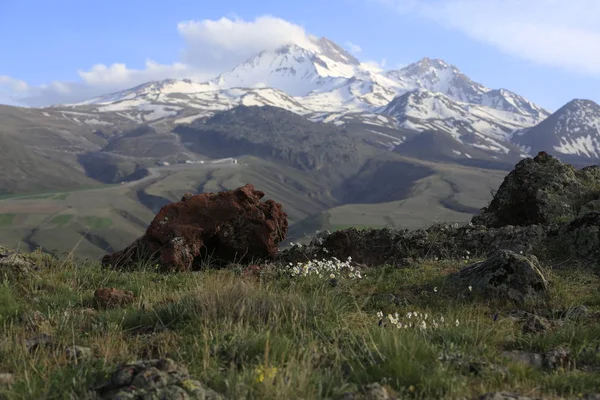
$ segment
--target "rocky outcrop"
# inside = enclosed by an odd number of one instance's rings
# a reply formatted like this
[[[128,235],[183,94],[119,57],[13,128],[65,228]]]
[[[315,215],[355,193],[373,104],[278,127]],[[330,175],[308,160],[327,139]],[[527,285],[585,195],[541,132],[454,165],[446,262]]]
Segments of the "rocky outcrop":
[[[537,260],[534,256],[526,257],[508,250],[500,250],[495,255],[484,261],[467,266],[458,272],[449,276],[449,281],[459,284],[465,288],[469,287],[473,291],[489,297],[507,299],[519,303],[537,296],[546,292],[548,287],[548,283]]]
[[[300,262],[315,258],[335,256],[339,259],[346,259],[349,255],[356,262],[370,266],[377,266],[385,264],[404,265],[406,260],[419,258],[460,259],[490,257],[500,250],[509,250],[521,254],[532,254],[545,262],[565,259],[595,261],[600,257],[600,166],[591,166],[578,170],[541,151],[535,158],[522,159],[505,179],[488,207],[483,208],[467,226],[436,224],[427,229],[373,229],[361,230],[353,229],[320,233],[305,247],[287,250],[278,256],[282,262]]]
[[[183,271],[201,268],[201,263],[209,259],[214,264],[233,262],[239,263],[259,259],[270,259],[278,252],[278,245],[285,237],[288,227],[287,216],[281,205],[272,200],[261,201],[265,194],[257,190],[250,184],[234,190],[221,192],[217,194],[207,193],[197,195],[187,194],[178,202],[164,206],[155,217],[144,235],[127,248],[109,256],[105,256],[102,261],[103,265],[115,267],[128,267],[137,262],[151,262],[162,270]]]
[[[598,259],[600,256],[600,212],[594,211],[586,213],[562,226],[559,232],[558,240],[556,240],[556,248],[577,258],[590,259]]]
[[[540,152],[534,159],[527,158],[519,162],[514,169],[504,180],[488,207],[483,208],[479,214],[472,219],[473,224],[494,228],[510,225],[517,225],[521,226],[561,224],[578,216],[582,210],[594,209],[595,204],[587,204],[600,199],[600,166],[591,166],[578,170],[569,164],[565,164],[544,152]]]
[[[21,254],[0,246],[0,271],[11,271],[15,272],[24,273],[39,270],[40,267],[31,259],[31,255]]]
[[[350,255],[355,262],[369,266],[377,266],[385,264],[404,265],[407,259],[427,258],[450,259],[460,259],[478,257],[489,257],[502,248],[525,254],[533,253],[541,247],[554,232],[538,225],[526,226],[508,226],[496,229],[479,226],[462,226],[438,224],[426,229],[409,230],[405,229],[349,229],[321,235],[311,241],[310,246],[296,247],[282,252],[277,258],[282,262],[301,262],[310,259],[325,257],[334,257],[345,260]]]

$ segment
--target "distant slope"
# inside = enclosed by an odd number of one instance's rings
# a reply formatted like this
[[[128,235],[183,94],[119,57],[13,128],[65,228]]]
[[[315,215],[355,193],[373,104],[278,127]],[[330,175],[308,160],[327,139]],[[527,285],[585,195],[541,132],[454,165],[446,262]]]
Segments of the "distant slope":
[[[90,128],[62,118],[54,118],[44,115],[45,112],[39,109],[30,109],[0,105],[0,193],[14,193],[30,191],[53,190],[83,186],[96,185],[100,183],[88,177],[77,159],[78,154],[99,149],[105,144],[106,140],[94,134]]]
[[[242,155],[251,155],[285,163],[305,171],[320,170],[328,167],[359,163],[362,157],[361,147],[365,147],[360,140],[350,137],[334,125],[312,122],[303,117],[282,109],[268,106],[260,107],[249,107],[241,106],[217,114],[208,120],[176,127],[174,132],[180,135],[187,148],[205,156],[216,158],[227,157],[238,157]]]

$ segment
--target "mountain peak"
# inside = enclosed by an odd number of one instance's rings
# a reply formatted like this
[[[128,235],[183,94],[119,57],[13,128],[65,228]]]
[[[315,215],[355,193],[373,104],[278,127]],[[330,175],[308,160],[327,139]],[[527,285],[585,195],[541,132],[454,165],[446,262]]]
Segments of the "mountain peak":
[[[573,99],[564,105],[561,109],[573,109],[588,110],[594,112],[600,111],[600,105],[591,100],[585,99]]]
[[[359,65],[360,61],[336,43],[325,37],[318,38],[317,44],[320,51],[323,55],[335,61],[353,65]]]
[[[457,68],[453,66],[448,64],[443,60],[441,59],[432,59],[428,57],[424,57],[415,63],[409,65],[409,66],[430,67],[438,69],[452,68],[455,69]]]
[[[478,83],[473,81],[458,70],[455,66],[451,65],[440,59],[433,59],[426,57],[401,69],[387,72],[387,77],[409,87],[424,89],[445,94],[451,98],[460,101],[470,103],[479,103],[481,95],[489,91],[489,89]]]

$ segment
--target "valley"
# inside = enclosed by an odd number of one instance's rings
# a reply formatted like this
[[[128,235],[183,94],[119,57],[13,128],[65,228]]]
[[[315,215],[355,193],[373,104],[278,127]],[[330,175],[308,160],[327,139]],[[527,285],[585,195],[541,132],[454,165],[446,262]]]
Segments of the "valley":
[[[255,157],[241,157],[236,164],[221,163],[187,164],[148,168],[149,174],[136,181],[79,190],[41,193],[33,195],[17,195],[0,199],[0,242],[14,248],[34,249],[41,245],[45,250],[60,254],[72,252],[79,257],[97,258],[109,251],[121,249],[143,234],[145,229],[161,206],[179,199],[184,193],[214,192],[233,189],[249,182],[266,193],[266,197],[282,203],[289,217],[291,228],[287,242],[296,241],[304,242],[318,230],[326,229],[335,230],[350,226],[365,227],[377,227],[392,226],[410,228],[425,227],[435,222],[467,222],[473,213],[489,201],[491,189],[497,187],[504,177],[504,172],[408,159],[398,159],[407,164],[386,167],[389,171],[366,170],[377,190],[360,193],[349,187],[337,191],[330,188],[331,180],[265,161]],[[408,165],[418,171],[414,177],[403,177],[401,170],[408,171]],[[344,203],[344,193],[354,193],[353,203]]]

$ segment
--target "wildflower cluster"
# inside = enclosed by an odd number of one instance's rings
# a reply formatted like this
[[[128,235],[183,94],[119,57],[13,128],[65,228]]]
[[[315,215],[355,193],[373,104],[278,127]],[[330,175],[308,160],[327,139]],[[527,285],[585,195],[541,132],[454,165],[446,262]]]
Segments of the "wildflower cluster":
[[[274,367],[266,367],[262,365],[261,365],[254,369],[255,377],[255,381],[259,383],[261,383],[265,381],[266,380],[271,381],[276,377],[278,370],[278,368]]]
[[[429,314],[416,311],[407,313],[404,319],[404,322],[401,321],[401,316],[397,313],[393,314],[389,314],[385,318],[381,310],[377,314],[380,326],[384,326],[386,318],[389,321],[389,323],[399,329],[419,329],[420,331],[424,331],[429,328],[436,329],[441,327],[448,326],[448,324],[442,315],[439,320],[430,317]],[[461,324],[457,318],[453,324],[457,327]]]
[[[352,265],[351,262],[352,260],[350,256],[344,263],[335,257],[330,260],[314,260],[303,263],[296,263],[296,265],[289,263],[288,267],[290,272],[293,277],[314,275],[328,277],[332,279],[339,278],[360,279],[364,276],[359,268]]]

